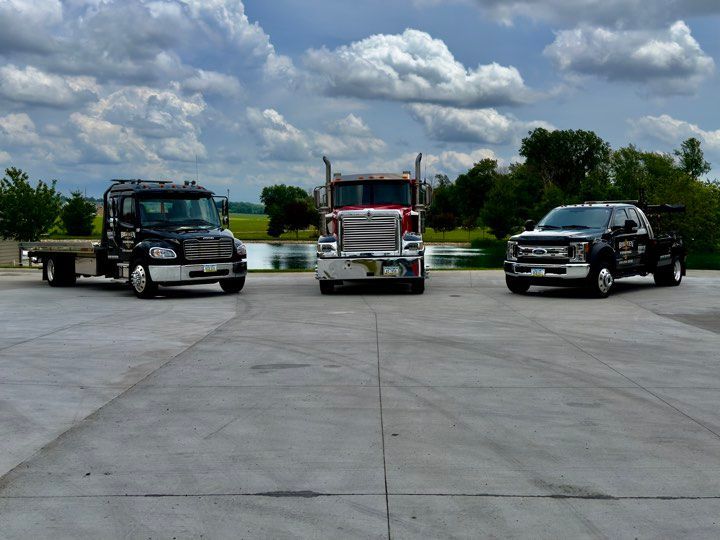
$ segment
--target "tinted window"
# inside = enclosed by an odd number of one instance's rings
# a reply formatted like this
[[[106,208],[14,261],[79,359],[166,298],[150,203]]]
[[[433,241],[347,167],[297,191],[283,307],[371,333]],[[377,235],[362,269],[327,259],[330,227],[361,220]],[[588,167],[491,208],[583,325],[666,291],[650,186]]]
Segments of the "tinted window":
[[[121,221],[130,223],[134,223],[135,219],[135,214],[134,199],[130,197],[126,197],[122,199],[121,212]]]
[[[606,228],[612,209],[607,207],[561,207],[553,210],[549,213],[538,223],[538,227],[543,228],[575,229]]]
[[[194,226],[205,227],[220,227],[219,215],[214,200],[208,197],[192,198],[171,197],[166,198],[143,198],[139,200],[141,223],[146,226],[165,227],[190,227]]]
[[[625,221],[628,219],[625,209],[619,208],[621,209],[616,209],[613,219],[612,226],[613,228],[617,227],[621,228],[625,226]]]
[[[394,204],[406,206],[410,205],[410,184],[406,182],[396,182],[369,181],[367,182],[343,182],[335,185],[334,190],[334,206],[338,207],[347,206],[354,206],[376,204]]]
[[[637,224],[638,228],[644,228],[643,222],[640,219],[635,209],[630,208],[626,209],[629,219],[633,220]]]

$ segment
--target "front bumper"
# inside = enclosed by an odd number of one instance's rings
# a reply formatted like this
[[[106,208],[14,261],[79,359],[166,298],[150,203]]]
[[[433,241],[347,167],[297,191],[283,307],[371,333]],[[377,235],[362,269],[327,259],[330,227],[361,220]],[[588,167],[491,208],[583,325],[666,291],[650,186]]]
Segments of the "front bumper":
[[[504,268],[506,274],[515,277],[521,277],[532,278],[539,281],[546,279],[578,280],[586,278],[590,271],[590,265],[586,263],[570,264],[541,264],[505,261]],[[533,275],[532,269],[544,269],[544,276]]]
[[[428,278],[428,272],[424,265],[424,255],[406,257],[354,258],[341,257],[333,258],[317,258],[316,279],[323,280],[335,280],[339,281],[346,280],[385,279],[407,279]],[[398,273],[386,274],[386,269],[397,269]]]
[[[247,273],[247,261],[201,264],[177,265],[149,265],[150,278],[157,284],[172,283],[177,284],[199,282],[217,281],[219,280],[244,277]],[[216,271],[204,271],[211,265],[216,267]]]

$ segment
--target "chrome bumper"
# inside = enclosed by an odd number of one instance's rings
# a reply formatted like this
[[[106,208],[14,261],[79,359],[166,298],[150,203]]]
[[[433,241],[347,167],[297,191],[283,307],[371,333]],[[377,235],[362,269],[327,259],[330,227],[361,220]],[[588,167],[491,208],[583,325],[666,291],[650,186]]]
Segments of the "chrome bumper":
[[[576,264],[536,264],[532,263],[505,261],[504,268],[506,274],[515,277],[526,277],[540,280],[545,279],[565,279],[570,280],[583,279],[587,277],[590,271],[590,265],[586,263]],[[532,276],[532,269],[540,269],[545,269],[545,273],[544,277]]]
[[[217,272],[205,272],[206,264],[176,265],[149,265],[150,278],[157,283],[173,283],[184,282],[191,283],[196,281],[219,280],[244,277],[247,273],[247,265],[246,261],[241,261],[237,262],[210,263],[217,267]]]
[[[316,279],[321,280],[339,280],[394,279],[428,278],[428,272],[424,265],[424,256],[411,256],[407,257],[356,258],[317,258]],[[399,272],[389,275],[385,273],[385,267],[397,267]]]

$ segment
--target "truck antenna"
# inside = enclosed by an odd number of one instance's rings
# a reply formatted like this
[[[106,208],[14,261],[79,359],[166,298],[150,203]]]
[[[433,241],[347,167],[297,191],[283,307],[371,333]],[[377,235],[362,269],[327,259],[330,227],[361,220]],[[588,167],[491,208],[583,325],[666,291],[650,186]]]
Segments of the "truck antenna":
[[[195,153],[195,157],[196,173],[196,183],[199,182],[198,166],[198,162],[197,153]]]

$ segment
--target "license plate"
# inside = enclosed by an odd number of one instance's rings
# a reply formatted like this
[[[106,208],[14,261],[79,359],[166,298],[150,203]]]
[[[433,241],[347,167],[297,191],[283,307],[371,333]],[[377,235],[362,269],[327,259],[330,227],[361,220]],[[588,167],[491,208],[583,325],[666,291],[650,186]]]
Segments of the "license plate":
[[[545,269],[543,268],[532,268],[531,271],[531,276],[534,277],[544,277],[545,275]]]
[[[383,267],[383,275],[386,276],[398,276],[400,273],[400,267],[398,266],[387,266]]]
[[[203,272],[207,273],[216,272],[217,272],[217,264],[204,264],[203,267]]]

